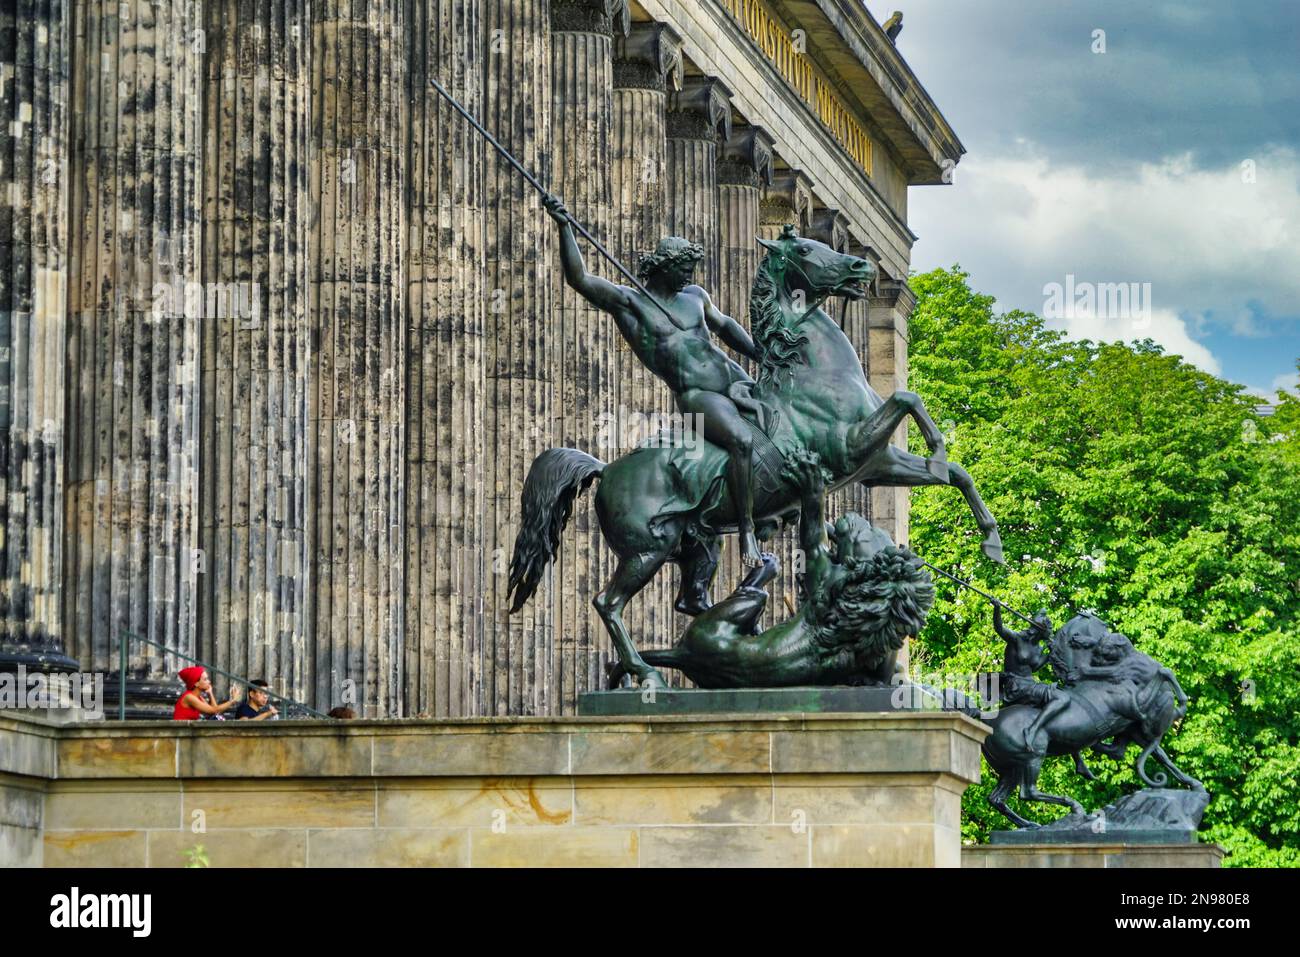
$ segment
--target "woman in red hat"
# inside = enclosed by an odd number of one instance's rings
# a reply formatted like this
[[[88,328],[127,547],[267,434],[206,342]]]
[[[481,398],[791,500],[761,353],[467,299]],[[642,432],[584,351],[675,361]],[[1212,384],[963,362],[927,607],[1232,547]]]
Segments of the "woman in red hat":
[[[206,669],[199,666],[192,666],[181,670],[178,676],[185,682],[186,690],[175,704],[173,716],[174,720],[197,720],[207,715],[213,716],[220,715],[239,704],[240,696],[237,686],[233,691],[231,699],[220,705],[212,704],[211,681]]]

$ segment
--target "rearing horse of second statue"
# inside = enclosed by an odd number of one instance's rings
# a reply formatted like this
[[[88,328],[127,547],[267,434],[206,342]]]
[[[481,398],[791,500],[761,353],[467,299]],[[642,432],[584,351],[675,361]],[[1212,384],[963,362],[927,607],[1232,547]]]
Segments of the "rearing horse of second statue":
[[[747,416],[753,427],[753,518],[770,523],[799,509],[800,488],[783,477],[784,456],[799,448],[815,453],[832,477],[831,490],[856,480],[870,486],[954,485],[962,491],[983,535],[982,549],[991,560],[1003,560],[996,522],[980,498],[967,471],[947,462],[943,437],[915,393],[898,391],[886,401],[868,385],[859,358],[842,330],[820,306],[831,295],[861,300],[872,277],[872,264],[796,234],[788,225],[778,240],[757,240],[766,250],[750,294],[751,328],[760,363],[759,381],[748,385],[745,406],[768,414]],[[611,637],[623,671],[635,675],[642,684],[665,686],[662,675],[642,660],[622,619],[622,610],[667,561],[682,567],[679,609],[697,612],[707,607],[707,588],[717,564],[715,544],[719,533],[737,531],[737,515],[726,483],[728,453],[716,445],[684,447],[669,441],[651,441],[607,464],[579,450],[558,447],[542,453],[532,464],[523,489],[521,522],[510,569],[511,611],[518,611],[537,589],[546,566],[554,557],[577,494],[601,477],[595,505],[604,539],[620,558],[615,575],[593,602]],[[909,415],[918,423],[931,454],[927,460],[889,444],[896,427]]]

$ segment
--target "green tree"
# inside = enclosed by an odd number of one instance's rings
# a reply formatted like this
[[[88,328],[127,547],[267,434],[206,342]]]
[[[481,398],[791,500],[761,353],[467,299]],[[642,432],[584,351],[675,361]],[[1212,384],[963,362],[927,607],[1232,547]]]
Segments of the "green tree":
[[[1223,844],[1237,865],[1300,865],[1300,808],[1294,796],[1300,756],[1300,398],[1286,394],[1273,417],[1257,416],[1255,399],[1238,386],[1206,374],[1148,341],[1129,345],[1068,341],[1031,313],[995,313],[993,298],[974,293],[956,266],[910,278],[919,301],[910,322],[910,383],[948,436],[950,457],[968,468],[999,523],[1009,563],[1001,568],[981,558],[977,531],[961,498],[948,489],[918,489],[912,497],[911,541],[918,554],[1000,596],[1011,607],[1027,612],[1045,607],[1058,625],[1075,610],[1091,609],[1178,675],[1191,700],[1189,714],[1166,736],[1166,748],[1182,769],[1203,781],[1213,795],[1201,836]],[[985,599],[939,580],[939,598],[914,653],[917,671],[968,674],[998,670],[1002,653]],[[1140,785],[1132,769],[1133,748],[1123,765],[1089,757],[1099,781],[1084,782],[1063,758],[1046,763],[1042,787],[1097,807]],[[985,780],[965,797],[964,838],[982,840],[1006,823],[985,804],[992,774],[985,765]],[[1025,816],[1050,821],[1061,809],[1021,804]],[[924,451],[913,427],[913,451]]]

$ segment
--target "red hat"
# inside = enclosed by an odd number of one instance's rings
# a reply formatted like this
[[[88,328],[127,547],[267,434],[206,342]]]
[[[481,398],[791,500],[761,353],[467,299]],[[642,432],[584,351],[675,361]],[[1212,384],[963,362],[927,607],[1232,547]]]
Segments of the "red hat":
[[[185,684],[187,689],[193,688],[201,678],[206,669],[199,666],[190,666],[179,671],[179,676]]]

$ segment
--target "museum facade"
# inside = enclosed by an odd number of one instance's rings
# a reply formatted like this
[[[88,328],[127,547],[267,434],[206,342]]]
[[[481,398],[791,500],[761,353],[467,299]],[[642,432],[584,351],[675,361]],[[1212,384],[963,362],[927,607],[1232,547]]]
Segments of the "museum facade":
[[[578,693],[601,686],[612,651],[589,602],[614,571],[588,496],[578,500],[557,561],[523,613],[506,614],[507,573],[528,464],[550,446],[579,447],[608,462],[673,408],[667,390],[640,367],[608,318],[579,300],[559,276],[555,228],[534,191],[430,85],[435,78],[629,268],[664,235],[684,235],[707,251],[697,277],[721,309],[746,324],[749,288],[760,258],[755,236],[774,238],[785,224],[877,265],[872,295],[837,312],[876,390],[887,397],[907,381],[909,186],[945,183],[964,149],[894,45],[857,0],[213,0],[66,0],[0,12],[0,212],[0,478],[5,519],[0,554],[0,668],[80,667],[118,680],[120,641],[128,639],[127,691],[138,712],[174,697],[179,651],[324,710],[344,702],[374,717],[573,714]],[[631,634],[645,647],[669,644],[687,620],[673,611],[674,573],[663,572],[627,611]],[[855,489],[832,495],[831,511],[854,508],[906,541],[907,492]],[[769,615],[794,607],[793,561],[787,560]],[[727,541],[714,596],[739,581],[733,542]],[[588,269],[618,278],[587,249]],[[789,560],[790,535],[772,546]]]

